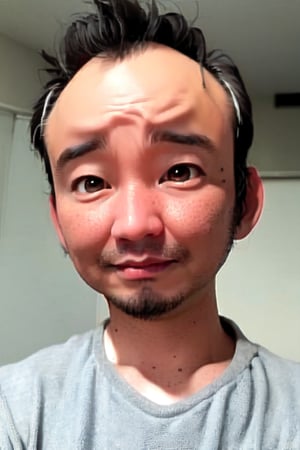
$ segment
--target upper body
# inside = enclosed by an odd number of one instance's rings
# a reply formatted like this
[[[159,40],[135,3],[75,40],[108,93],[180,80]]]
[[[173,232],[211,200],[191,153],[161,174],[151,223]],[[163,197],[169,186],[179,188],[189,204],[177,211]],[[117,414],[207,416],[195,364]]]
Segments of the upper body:
[[[241,239],[250,233],[260,217],[263,200],[262,184],[256,170],[247,167],[246,160],[253,134],[251,103],[237,68],[226,56],[215,52],[207,53],[202,31],[189,26],[181,14],[159,15],[154,2],[147,14],[136,0],[94,0],[96,13],[77,19],[67,32],[62,54],[56,59],[46,55],[52,76],[35,108],[31,126],[33,143],[43,159],[51,187],[50,212],[60,242],[84,281],[107,298],[111,317],[104,334],[105,354],[121,380],[137,392],[142,403],[152,402],[154,411],[180,408],[196,395],[201,396],[227,376],[239,355],[235,356],[236,338],[224,329],[219,319],[215,285],[216,275],[226,260],[234,239]],[[57,415],[50,415],[29,439],[42,441],[49,423],[59,439],[76,429],[82,430],[88,417],[92,443],[100,438],[98,425],[112,420],[108,409],[118,407],[120,400],[115,380],[111,388],[101,377],[88,361],[97,360],[84,350],[79,366],[73,366],[74,358],[67,362],[57,362],[59,375],[50,378],[44,393],[39,376],[36,386],[28,391],[44,397],[42,405],[31,410],[35,421],[54,408],[51,404],[59,392]],[[288,437],[293,440],[298,433],[287,407],[297,391],[297,368],[292,369],[291,385],[278,397],[276,391],[292,365],[283,365],[276,377],[278,361],[262,350],[261,355],[244,364],[248,387],[244,389],[240,433],[256,444],[257,428],[270,427],[270,444],[286,439],[284,433],[279,436],[270,418],[274,412],[277,423],[288,416]],[[236,375],[226,387],[226,395],[222,398],[222,387],[212,398],[210,413],[195,422],[202,432],[219,433],[233,421],[240,391]],[[128,400],[123,402],[125,417],[117,417],[115,433],[121,435],[132,425]],[[139,446],[147,448],[147,442],[142,443],[143,415],[139,409],[140,419],[134,419]],[[164,428],[172,429],[168,416],[151,430],[159,440]],[[67,422],[61,418],[64,414],[64,395],[70,396],[71,419]],[[78,359],[91,339],[72,341],[78,347]],[[78,384],[68,383],[69,363],[71,372],[80,372]],[[17,370],[24,381],[31,377],[22,363]],[[10,403],[14,401],[9,392],[15,385],[11,376],[11,386],[4,387]],[[257,413],[251,392],[262,390],[255,398],[260,405]],[[22,411],[16,420],[26,425],[27,419]],[[97,397],[106,396],[109,391],[109,401],[97,403]],[[207,402],[203,399],[197,407],[201,409]],[[255,408],[255,423],[250,419]],[[77,411],[84,411],[83,415],[76,416]]]
[[[277,357],[263,348],[248,341],[234,324],[222,321],[228,331],[234,335],[236,350],[231,363],[221,376],[204,388],[186,398],[169,405],[158,405],[145,398],[121,378],[106,356],[104,346],[103,327],[81,336],[75,336],[64,344],[46,349],[17,364],[0,369],[0,449],[5,450],[64,449],[68,450],[107,449],[143,449],[147,450],[184,449],[188,450],[203,449],[258,450],[265,449],[295,450],[300,448],[300,365]]]

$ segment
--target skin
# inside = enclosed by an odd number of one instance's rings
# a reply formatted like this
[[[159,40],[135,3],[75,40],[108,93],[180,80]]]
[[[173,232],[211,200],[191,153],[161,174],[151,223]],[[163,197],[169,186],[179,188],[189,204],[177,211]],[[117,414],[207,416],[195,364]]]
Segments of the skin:
[[[172,49],[156,44],[143,51],[127,57],[122,61],[111,61],[95,58],[88,62],[70,82],[60,96],[50,115],[46,126],[45,137],[53,174],[56,199],[51,201],[51,216],[61,243],[67,250],[79,274],[90,286],[108,299],[111,319],[105,333],[105,346],[107,355],[121,375],[143,395],[157,403],[168,404],[190,395],[220,375],[228,365],[234,352],[234,340],[225,333],[218,318],[215,289],[215,276],[227,256],[233,237],[240,238],[248,234],[259,217],[262,201],[262,190],[260,182],[254,171],[250,170],[250,184],[243,221],[235,231],[232,226],[235,199],[233,157],[232,107],[225,91],[209,73],[205,72],[205,89],[198,64]],[[78,157],[78,146],[83,144],[91,150]]]

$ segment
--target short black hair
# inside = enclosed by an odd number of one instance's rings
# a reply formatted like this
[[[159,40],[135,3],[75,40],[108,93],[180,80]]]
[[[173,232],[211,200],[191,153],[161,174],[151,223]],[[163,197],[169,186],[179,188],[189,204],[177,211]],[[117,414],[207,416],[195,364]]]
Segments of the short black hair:
[[[235,189],[236,193],[234,226],[238,225],[242,218],[247,187],[248,174],[247,167],[247,155],[253,139],[253,127],[251,102],[238,69],[230,58],[220,50],[207,51],[205,39],[201,29],[197,28],[190,24],[182,14],[172,12],[161,14],[155,0],[153,0],[144,7],[136,0],[91,0],[95,11],[84,15],[77,15],[66,31],[56,56],[52,56],[42,50],[42,55],[48,64],[47,71],[51,79],[46,83],[42,94],[35,104],[31,122],[31,138],[32,144],[39,154],[44,164],[52,194],[55,196],[53,178],[43,133],[43,125],[61,92],[76,73],[92,58],[97,56],[115,59],[124,59],[128,54],[147,47],[152,43],[162,44],[178,51],[199,63],[200,67],[209,71],[225,89],[233,105],[234,157]]]

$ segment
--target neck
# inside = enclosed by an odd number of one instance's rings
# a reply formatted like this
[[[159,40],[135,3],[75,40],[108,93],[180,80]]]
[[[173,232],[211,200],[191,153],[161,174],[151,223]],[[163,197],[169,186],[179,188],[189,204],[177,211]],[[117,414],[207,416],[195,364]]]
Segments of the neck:
[[[221,374],[230,362],[234,351],[234,342],[223,330],[217,311],[215,298],[200,302],[195,302],[196,307],[177,310],[154,320],[140,320],[128,316],[112,306],[110,308],[110,321],[105,334],[105,347],[108,359],[114,364],[118,372],[132,385],[145,396],[158,403],[170,403],[193,393],[211,382]]]

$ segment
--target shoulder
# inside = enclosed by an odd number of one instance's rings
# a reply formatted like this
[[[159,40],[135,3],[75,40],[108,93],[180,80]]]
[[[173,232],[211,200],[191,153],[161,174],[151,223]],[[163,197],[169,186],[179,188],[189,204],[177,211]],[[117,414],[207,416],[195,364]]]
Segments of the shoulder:
[[[257,426],[262,428],[261,435],[273,444],[267,448],[300,448],[300,364],[283,358],[276,355],[261,346],[258,346],[257,358],[253,358],[252,363],[250,368],[253,373],[253,386],[251,398],[260,421]]]
[[[92,355],[94,346],[95,336],[98,330],[94,330],[83,334],[74,336],[64,343],[52,346],[41,350],[19,362],[5,366],[0,368],[0,385],[2,389],[14,383],[18,385],[21,383],[30,383],[33,379],[38,377],[44,379],[56,378],[62,376],[74,366],[81,364]]]
[[[74,336],[64,343],[44,349],[17,363],[8,365],[0,368],[0,434],[5,435],[13,433],[22,436],[23,442],[28,442],[34,434],[33,430],[48,413],[56,410],[57,404],[66,394],[70,390],[74,389],[74,379],[77,383],[80,378],[84,378],[94,371],[96,365],[95,346],[100,346],[102,327],[84,334]]]
[[[265,348],[261,346],[257,346],[257,358],[254,358],[252,362],[253,367],[258,368],[264,373],[270,381],[279,385],[292,388],[293,390],[297,390],[300,395],[300,363],[286,359],[277,355],[276,355]]]
[[[41,399],[45,393],[51,393],[52,398],[59,396],[65,385],[76,376],[79,377],[81,372],[86,369],[95,366],[95,346],[100,340],[101,329],[97,329],[83,334],[74,336],[64,343],[52,346],[39,351],[32,355],[22,361],[4,366],[0,368],[0,397],[8,404],[9,408],[14,410],[28,408],[32,407],[35,399]]]
[[[230,328],[236,339],[236,353],[231,366],[234,368],[233,376],[237,378],[240,382],[240,386],[251,392],[251,397],[258,396],[265,399],[266,403],[279,402],[292,403],[298,407],[300,415],[300,363],[283,358],[273,353],[262,346],[248,340],[235,323],[225,318],[225,325]]]
[[[280,424],[283,420],[288,425],[294,424],[300,436],[299,422],[300,416],[300,363],[291,361],[276,355],[263,347],[258,345],[256,354],[252,359],[247,370],[244,373],[242,377],[242,384],[248,384],[248,390],[250,397],[255,403],[260,405],[260,410],[265,412],[265,421],[268,417],[272,417],[273,423]]]
[[[257,378],[262,380],[266,378],[273,382],[278,382],[283,379],[297,389],[300,389],[300,362],[292,361],[279,356],[273,353],[261,345],[255,343],[248,340],[236,323],[229,319],[221,317],[222,323],[227,332],[236,339],[236,352],[234,356],[234,364],[238,371],[250,370],[253,376],[257,376]]]

